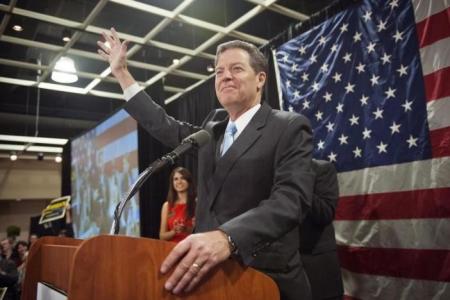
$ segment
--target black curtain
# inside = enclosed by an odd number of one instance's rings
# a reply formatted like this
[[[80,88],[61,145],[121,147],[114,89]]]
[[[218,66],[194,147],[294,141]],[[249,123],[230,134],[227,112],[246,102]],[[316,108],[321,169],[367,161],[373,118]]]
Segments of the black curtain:
[[[167,194],[170,169],[165,169],[153,175],[144,183],[139,192],[140,214],[140,222],[141,236],[159,239],[160,214],[162,205],[165,202]],[[139,174],[153,162],[171,150],[155,139],[138,124],[138,148]],[[165,92],[161,81],[150,86],[146,91],[152,98],[156,102],[164,107]]]
[[[181,121],[187,122],[194,125],[200,126],[208,114],[212,110],[221,107],[216,97],[214,85],[214,78],[210,78],[198,87],[183,95],[181,97],[170,103],[165,107],[168,114]],[[190,170],[193,174],[193,178],[197,178],[197,158],[195,150],[190,152],[190,153],[180,158],[177,164]]]
[[[71,143],[70,141],[64,145],[63,148],[62,158],[61,173],[61,196],[64,196],[71,195]]]

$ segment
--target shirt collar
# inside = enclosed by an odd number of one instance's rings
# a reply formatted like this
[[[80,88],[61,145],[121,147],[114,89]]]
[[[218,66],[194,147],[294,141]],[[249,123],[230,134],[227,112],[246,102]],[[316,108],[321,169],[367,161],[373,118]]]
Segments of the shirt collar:
[[[261,106],[260,102],[258,104],[254,106],[248,110],[240,116],[234,121],[235,127],[236,125],[237,130],[236,135],[235,133],[234,138],[235,140],[246,127]],[[232,122],[229,119],[228,123]]]

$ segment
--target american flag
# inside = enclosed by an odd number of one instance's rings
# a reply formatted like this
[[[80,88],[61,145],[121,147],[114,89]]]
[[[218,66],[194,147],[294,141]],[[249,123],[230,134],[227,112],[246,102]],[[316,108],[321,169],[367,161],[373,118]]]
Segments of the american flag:
[[[282,92],[281,106],[286,110],[296,111],[309,117],[314,130],[314,157],[328,160],[334,163],[339,173],[340,199],[334,223],[343,275],[346,297],[350,299],[450,299],[450,45],[450,0],[363,0],[353,5],[279,47],[276,52],[280,88]]]

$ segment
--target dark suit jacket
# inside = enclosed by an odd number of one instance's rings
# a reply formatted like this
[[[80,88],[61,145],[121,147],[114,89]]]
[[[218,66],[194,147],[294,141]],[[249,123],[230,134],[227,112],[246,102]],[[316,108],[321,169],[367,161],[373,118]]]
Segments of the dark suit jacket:
[[[300,251],[305,270],[309,279],[314,300],[343,296],[343,287],[339,262],[336,250],[335,230],[332,223],[339,196],[339,190],[336,171],[333,165],[326,161],[312,160],[312,169],[315,173],[314,194],[311,208],[300,227]]]
[[[267,105],[263,104],[247,126],[222,158],[218,153],[228,119],[217,121],[220,111],[212,111],[205,120],[202,127],[212,134],[212,140],[199,150],[198,201],[196,209],[196,233],[220,229],[231,235],[237,246],[240,260],[245,264],[256,268],[271,276],[277,282],[283,299],[306,299],[310,297],[309,285],[303,271],[298,250],[298,221],[311,204],[313,179],[310,167],[312,149],[311,130],[308,120],[299,114],[273,110]],[[178,145],[182,139],[200,128],[176,120],[166,115],[163,109],[149,99],[147,94],[141,92],[130,100],[125,107],[132,116],[157,139],[171,147]]]

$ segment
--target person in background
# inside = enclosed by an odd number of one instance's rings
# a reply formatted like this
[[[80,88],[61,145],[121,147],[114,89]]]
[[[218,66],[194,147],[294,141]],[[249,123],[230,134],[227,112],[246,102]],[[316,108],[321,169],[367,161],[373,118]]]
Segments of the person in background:
[[[0,243],[1,247],[1,256],[2,258],[12,260],[16,265],[17,266],[21,264],[18,253],[14,249],[12,241],[8,238],[4,238]]]
[[[0,260],[0,287],[6,287],[7,289],[6,293],[4,296],[3,300],[14,300],[18,299],[17,290],[17,284],[19,275],[17,269],[16,264],[13,260],[1,257]]]
[[[33,233],[32,232],[29,236],[28,243],[28,249],[31,249],[32,245],[39,239],[39,236],[37,234]]]
[[[167,199],[167,201],[162,205],[160,231],[160,239],[175,242],[179,242],[192,233],[193,228],[196,196],[195,186],[191,174],[186,168],[178,167],[173,170],[170,176],[169,189]]]
[[[300,227],[300,252],[303,264],[305,270],[311,285],[313,300],[321,300],[342,299],[343,295],[343,286],[339,261],[336,249],[336,242],[333,222],[339,197],[339,189],[336,171],[332,163],[321,160],[312,160],[312,169],[315,175],[314,192],[312,206]]]

